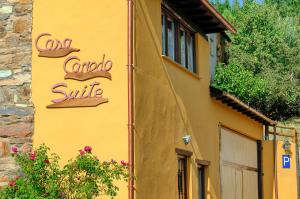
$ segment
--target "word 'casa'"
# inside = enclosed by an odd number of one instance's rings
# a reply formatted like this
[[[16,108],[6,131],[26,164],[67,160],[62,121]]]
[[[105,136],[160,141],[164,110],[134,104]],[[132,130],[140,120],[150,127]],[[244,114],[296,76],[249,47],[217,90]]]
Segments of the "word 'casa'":
[[[72,39],[67,38],[62,41],[61,41],[58,39],[52,39],[51,37],[52,35],[48,33],[42,33],[36,38],[35,43],[36,48],[39,52],[39,57],[55,58],[64,57],[68,55],[73,52],[77,52],[81,50],[80,49],[74,48],[71,47],[72,43]]]

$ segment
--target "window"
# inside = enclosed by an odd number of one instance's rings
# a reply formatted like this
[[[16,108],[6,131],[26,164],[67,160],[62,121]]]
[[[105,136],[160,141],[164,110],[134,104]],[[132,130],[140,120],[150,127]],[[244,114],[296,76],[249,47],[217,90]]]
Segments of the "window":
[[[163,8],[162,13],[162,53],[183,66],[190,71],[196,73],[195,60],[195,32],[188,27],[185,22],[174,14],[167,10],[168,9]]]
[[[198,181],[199,199],[205,199],[206,193],[206,176],[206,170],[210,164],[210,161],[197,159],[195,161],[198,167]]]
[[[205,166],[201,165],[198,166],[199,182],[199,199],[205,199]]]
[[[178,156],[178,189],[178,199],[187,199],[187,157],[183,156],[179,155],[181,156]]]

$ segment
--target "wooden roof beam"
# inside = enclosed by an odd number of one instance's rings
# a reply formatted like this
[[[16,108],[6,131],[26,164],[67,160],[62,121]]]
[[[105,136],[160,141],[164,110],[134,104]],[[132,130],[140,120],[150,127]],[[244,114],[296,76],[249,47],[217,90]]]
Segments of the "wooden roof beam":
[[[221,90],[213,87],[210,87],[210,90],[211,96],[215,98],[225,104],[226,104],[239,112],[240,112],[245,115],[252,119],[253,119],[263,124],[272,125],[277,125],[277,123],[256,110],[247,105],[241,101],[237,98],[232,95]]]

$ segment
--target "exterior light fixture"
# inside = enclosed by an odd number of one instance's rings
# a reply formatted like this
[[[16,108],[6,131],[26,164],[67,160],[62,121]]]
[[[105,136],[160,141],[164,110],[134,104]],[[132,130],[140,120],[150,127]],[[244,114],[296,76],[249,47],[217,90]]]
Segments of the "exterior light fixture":
[[[183,141],[185,145],[189,144],[192,138],[191,135],[186,135],[182,137]]]
[[[290,143],[288,138],[287,137],[284,141],[283,146],[282,144],[282,148],[286,151],[290,151],[291,149],[291,143]]]

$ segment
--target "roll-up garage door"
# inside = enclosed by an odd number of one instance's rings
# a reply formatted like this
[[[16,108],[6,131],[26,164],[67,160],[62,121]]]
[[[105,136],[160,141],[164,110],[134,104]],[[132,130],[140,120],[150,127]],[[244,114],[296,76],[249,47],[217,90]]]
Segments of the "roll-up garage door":
[[[257,142],[241,135],[235,133],[227,129],[223,128],[221,130],[221,146],[220,150],[221,160],[221,187],[222,199],[258,199],[258,187],[257,150]]]

